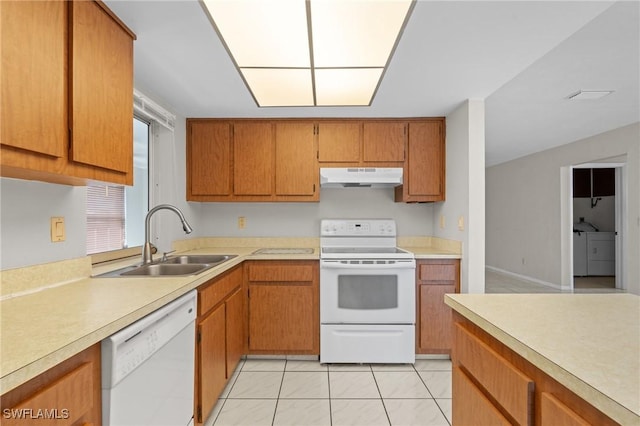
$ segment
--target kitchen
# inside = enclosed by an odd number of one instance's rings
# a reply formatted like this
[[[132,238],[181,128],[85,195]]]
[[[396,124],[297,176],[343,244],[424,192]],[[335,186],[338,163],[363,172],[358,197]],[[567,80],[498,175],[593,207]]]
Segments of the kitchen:
[[[192,222],[198,236],[270,236],[318,236],[319,218],[334,217],[360,217],[360,206],[372,208],[383,217],[396,217],[400,236],[429,235],[463,242],[465,256],[461,276],[463,292],[482,293],[484,289],[484,196],[484,131],[481,137],[468,129],[478,130],[484,127],[484,101],[473,100],[447,114],[447,201],[443,203],[409,205],[393,203],[389,190],[322,190],[320,204],[265,205],[186,203],[185,198],[185,143],[186,125],[183,117],[177,120],[174,136],[166,142],[172,148],[159,151],[159,194],[155,201],[176,204]],[[67,243],[52,245],[48,239],[49,216],[65,216],[68,224],[82,224],[83,196],[81,188],[69,187],[3,179],[2,234],[3,269],[84,256],[84,238],[81,226],[67,226]],[[596,145],[602,158],[618,154],[629,146],[630,182],[637,182],[637,147],[628,141],[633,128],[612,133],[622,141],[608,149],[605,143],[595,140],[585,143]],[[163,234],[159,246],[165,251],[170,250],[172,241],[185,238],[180,228],[170,218],[162,222]],[[500,232],[487,233],[487,254],[492,255],[497,250],[508,251],[510,247],[492,242]],[[496,203],[486,203],[488,224],[507,209]],[[637,217],[637,196],[630,191],[630,217]],[[629,266],[629,291],[639,275]],[[247,217],[247,228],[239,230],[236,223],[239,216]],[[502,259],[486,262],[511,271],[519,270],[502,264]],[[502,223],[519,223],[518,214],[513,218],[501,217]],[[631,241],[630,259],[637,252],[637,238]],[[486,186],[488,199],[497,183],[493,181]],[[488,179],[502,170],[498,167],[488,170]],[[137,31],[139,39],[136,45],[149,42]],[[463,232],[458,229],[458,218],[463,218]],[[509,177],[500,176],[494,179],[501,182],[509,181]],[[143,90],[150,82],[136,82]],[[283,116],[295,116],[294,112],[284,111]],[[490,106],[491,96],[485,103]],[[556,277],[547,280],[558,282]],[[271,114],[267,111],[255,114]],[[225,115],[237,115],[228,111]]]

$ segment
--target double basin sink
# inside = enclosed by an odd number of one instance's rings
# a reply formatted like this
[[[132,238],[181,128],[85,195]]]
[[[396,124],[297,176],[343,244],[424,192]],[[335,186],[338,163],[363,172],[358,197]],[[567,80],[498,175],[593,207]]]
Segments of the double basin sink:
[[[100,277],[120,277],[143,276],[151,277],[166,276],[186,276],[195,275],[219,265],[237,256],[235,255],[180,255],[178,256],[170,257],[165,260],[155,262],[148,264],[130,266],[100,275]]]

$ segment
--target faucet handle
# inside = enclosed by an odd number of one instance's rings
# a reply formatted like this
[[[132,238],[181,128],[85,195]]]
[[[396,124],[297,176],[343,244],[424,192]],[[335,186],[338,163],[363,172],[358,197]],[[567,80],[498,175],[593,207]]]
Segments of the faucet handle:
[[[167,255],[171,253],[173,253],[176,251],[174,250],[170,250],[172,251],[164,252],[162,257],[162,261],[166,261],[167,259]]]

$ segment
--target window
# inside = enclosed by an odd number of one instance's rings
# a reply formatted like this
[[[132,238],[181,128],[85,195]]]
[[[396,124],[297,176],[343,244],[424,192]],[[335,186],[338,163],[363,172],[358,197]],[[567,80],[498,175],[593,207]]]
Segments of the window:
[[[134,116],[133,122],[134,136],[134,186],[127,186],[96,182],[90,184],[87,188],[87,255],[144,245],[144,219],[148,210],[149,200],[149,148],[150,124]]]

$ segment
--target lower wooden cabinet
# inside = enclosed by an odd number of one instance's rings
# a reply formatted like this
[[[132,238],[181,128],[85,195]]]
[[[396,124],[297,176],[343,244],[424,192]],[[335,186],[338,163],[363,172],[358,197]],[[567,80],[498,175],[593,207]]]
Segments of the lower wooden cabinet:
[[[248,287],[248,354],[319,354],[319,274],[317,261],[249,261],[245,267],[245,277]]]
[[[238,266],[220,277],[214,279],[199,288],[196,348],[196,361],[195,422],[200,425],[206,420],[236,367],[244,351],[244,293],[242,289],[242,267]]]
[[[452,398],[452,423],[456,425],[479,424],[505,424],[547,426],[617,425],[617,423],[587,402],[458,313],[454,313],[454,344],[452,354],[453,369]]]
[[[101,416],[101,379],[100,342],[92,346],[3,395],[1,399],[2,425],[7,426],[33,424],[69,426],[80,425],[100,425],[102,421]]]
[[[452,345],[452,310],[444,302],[444,295],[448,293],[459,293],[460,281],[460,261],[456,259],[432,259],[428,260],[418,260],[416,264],[416,310],[417,314],[416,329],[416,354],[450,354]]]

